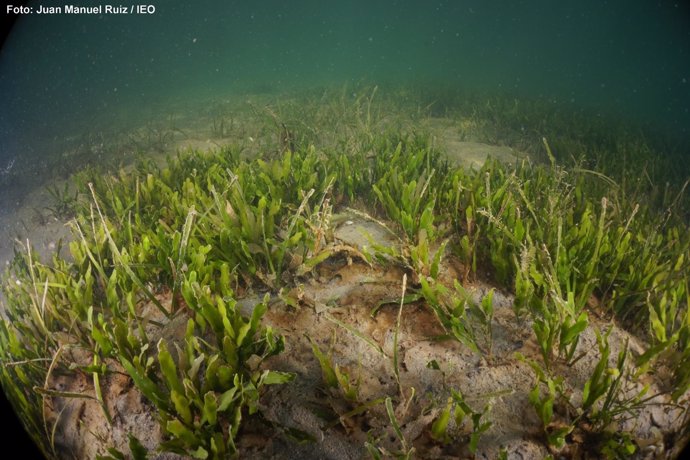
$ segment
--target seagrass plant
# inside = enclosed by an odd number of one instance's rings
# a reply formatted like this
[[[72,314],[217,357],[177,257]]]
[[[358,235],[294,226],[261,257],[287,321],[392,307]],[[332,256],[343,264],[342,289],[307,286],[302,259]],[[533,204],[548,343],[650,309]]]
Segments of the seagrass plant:
[[[483,140],[507,139],[521,143],[545,163],[522,160],[510,165],[491,158],[479,169],[451,165],[429,135],[395,124],[375,102],[390,103],[378,88],[359,88],[353,100],[350,90],[254,110],[253,116],[269,125],[298,127],[300,136],[260,159],[245,158],[241,146],[226,147],[214,153],[182,152],[160,167],[150,159],[108,175],[90,168],[77,175],[77,195],[54,187],[54,214],[73,214],[69,256],[40,260],[28,241],[17,252],[2,281],[6,308],[0,323],[0,381],[20,417],[48,458],[60,456],[54,439],[59,423],[44,416],[52,398],[84,398],[97,401],[105,419],[111,421],[103,382],[113,373],[125,373],[155,413],[165,438],[155,452],[146,452],[140,441],[130,436],[126,452],[106,448],[104,458],[142,458],[166,451],[197,458],[237,457],[241,424],[261,410],[260,397],[273,385],[288,383],[297,376],[268,368],[266,359],[284,351],[284,337],[261,321],[276,298],[297,309],[301,306],[285,292],[305,281],[328,259],[345,253],[359,256],[373,270],[394,267],[404,273],[401,298],[375,306],[372,316],[389,303],[399,304],[392,358],[371,337],[331,315],[325,318],[365,341],[383,358],[392,359],[397,394],[361,401],[361,378],[310,339],[311,349],[338,420],[375,411],[391,439],[369,437],[363,447],[374,458],[412,458],[418,446],[406,436],[402,414],[415,398],[415,391],[403,388],[398,344],[401,319],[409,304],[433,312],[443,336],[429,339],[452,339],[494,366],[495,290],[474,301],[468,285],[477,280],[514,295],[512,315],[519,326],[526,325],[537,353],[524,359],[535,373],[535,382],[526,398],[537,413],[545,444],[556,455],[579,435],[590,441],[595,454],[629,456],[639,448],[630,434],[614,429],[659,396],[625,385],[662,364],[673,371],[663,392],[680,406],[690,385],[690,323],[689,304],[690,242],[685,178],[670,178],[668,187],[656,185],[662,168],[652,163],[645,142],[633,135],[615,143],[625,132],[604,133],[599,144],[584,146],[577,131],[563,115],[543,107],[498,98],[436,109],[463,121],[463,136]],[[455,388],[426,428],[431,443],[467,446],[471,453],[479,452],[481,436],[493,427],[488,406],[476,411],[466,402],[467,389]],[[340,212],[375,222],[394,237],[394,244],[357,249],[336,243],[333,222]],[[619,325],[647,340],[648,345],[639,357],[625,347],[614,357],[608,341],[612,328]],[[60,392],[53,384],[55,375],[87,374],[91,386],[88,393]],[[571,388],[563,375],[590,352],[596,357],[582,388]],[[171,129],[142,132],[131,141],[160,149],[172,138]],[[596,328],[597,350],[582,349],[582,333]],[[224,137],[230,133],[223,114],[211,126],[215,136]],[[243,316],[237,300],[252,296],[258,299]],[[181,323],[185,332],[172,340],[165,332]],[[595,317],[617,322],[602,334]],[[83,350],[88,358],[75,362],[70,350]],[[616,159],[625,153],[628,162],[616,170]],[[633,174],[650,180],[630,182]]]

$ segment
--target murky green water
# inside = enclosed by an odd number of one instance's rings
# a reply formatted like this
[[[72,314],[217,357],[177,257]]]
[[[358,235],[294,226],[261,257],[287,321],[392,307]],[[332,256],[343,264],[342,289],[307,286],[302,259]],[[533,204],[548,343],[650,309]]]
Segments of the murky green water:
[[[143,116],[152,106],[223,91],[282,92],[292,88],[355,81],[441,84],[460,88],[551,98],[559,103],[593,107],[605,113],[635,118],[660,125],[686,136],[690,125],[690,11],[682,2],[612,1],[557,2],[449,1],[343,1],[337,2],[305,1],[226,2],[202,0],[154,2],[154,14],[84,14],[22,15],[4,46],[0,62],[0,128],[3,166],[14,156],[21,162],[22,145],[37,135],[53,135],[98,122],[107,124],[111,115]],[[35,9],[48,2],[28,2]]]

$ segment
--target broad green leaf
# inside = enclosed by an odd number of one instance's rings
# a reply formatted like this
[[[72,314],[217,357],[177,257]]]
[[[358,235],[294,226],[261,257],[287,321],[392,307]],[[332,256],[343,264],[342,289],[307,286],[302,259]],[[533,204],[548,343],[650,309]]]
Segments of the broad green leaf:
[[[205,420],[210,426],[215,426],[217,422],[218,402],[215,393],[209,390],[204,396],[204,404],[202,414],[202,418],[201,423],[203,424]]]
[[[313,339],[309,338],[309,340],[311,343],[313,353],[319,362],[322,372],[323,380],[327,387],[336,388],[338,387],[338,380],[333,366],[331,362],[330,358],[323,354],[317,344]]]
[[[146,397],[160,409],[169,411],[170,407],[168,399],[165,395],[151,379],[133,365],[127,358],[120,354],[120,361],[125,370],[133,380],[136,386],[143,394]]]
[[[276,371],[265,370],[260,378],[260,382],[265,385],[285,384],[295,379],[295,373]]]
[[[175,390],[172,390],[170,396],[174,406],[177,413],[181,418],[184,423],[188,425],[191,424],[193,419],[190,407],[190,401],[181,393]]]
[[[239,396],[237,393],[239,387],[235,386],[222,394],[219,400],[218,405],[218,412],[223,412],[227,410],[230,406]]]
[[[447,434],[447,427],[450,420],[452,406],[453,406],[452,398],[448,398],[447,404],[433,423],[431,429],[431,433],[433,438],[442,442],[446,442],[448,437]]]
[[[571,326],[567,327],[563,327],[561,331],[561,336],[560,340],[561,344],[565,345],[570,343],[583,332],[586,328],[588,324],[587,314],[584,311],[578,318],[577,322]]]
[[[191,448],[198,446],[201,442],[197,435],[185,426],[180,420],[176,419],[170,419],[166,424],[166,429],[169,433],[178,438],[187,446]]]
[[[136,437],[131,434],[128,434],[128,438],[129,442],[128,443],[131,455],[133,460],[146,460],[148,456],[148,451]]]
[[[204,460],[208,458],[208,452],[203,446],[199,446],[198,448],[190,452],[190,453],[192,457],[197,459]]]
[[[177,369],[173,359],[167,348],[166,343],[164,339],[160,339],[158,343],[158,358],[161,371],[166,380],[168,387],[172,390],[176,391],[180,394],[184,393],[183,385],[178,376]]]

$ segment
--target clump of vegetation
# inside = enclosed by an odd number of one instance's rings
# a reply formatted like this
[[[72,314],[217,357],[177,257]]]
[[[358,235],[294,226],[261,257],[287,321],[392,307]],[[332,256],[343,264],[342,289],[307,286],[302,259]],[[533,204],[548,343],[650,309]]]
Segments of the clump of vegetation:
[[[41,261],[29,246],[18,253],[4,279],[5,316],[0,322],[0,381],[22,420],[48,457],[60,456],[42,408],[53,398],[96,398],[107,420],[112,419],[101,389],[103,380],[113,373],[125,373],[156,412],[165,440],[157,449],[202,458],[223,458],[238,454],[236,443],[242,424],[260,410],[259,400],[269,385],[290,383],[296,375],[271,369],[265,360],[285,350],[281,332],[261,324],[272,297],[284,298],[282,289],[294,287],[320,264],[340,254],[331,235],[332,213],[353,205],[386,222],[399,236],[399,247],[374,247],[369,262],[399,265],[405,273],[395,338],[396,348],[403,303],[417,303],[432,311],[446,335],[481,356],[492,357],[494,313],[492,291],[476,302],[462,285],[481,277],[514,294],[514,321],[531,324],[540,357],[524,358],[534,370],[537,382],[528,396],[543,426],[545,443],[556,452],[573,442],[573,433],[586,433],[599,451],[630,455],[637,448],[632,438],[609,428],[658,396],[624,390],[624,382],[662,362],[674,371],[666,392],[680,405],[690,387],[689,236],[683,214],[685,207],[684,186],[649,195],[646,187],[615,180],[580,163],[562,166],[546,141],[538,139],[550,163],[488,161],[478,170],[450,164],[429,137],[387,125],[374,102],[376,89],[351,101],[345,96],[305,103],[300,110],[290,106],[270,122],[303,114],[304,134],[276,159],[242,159],[239,147],[228,147],[213,153],[182,153],[162,167],[143,159],[131,170],[104,175],[87,170],[78,175],[79,200],[55,189],[59,215],[74,214],[70,257]],[[591,314],[608,316],[649,340],[645,353],[633,357],[626,346],[611,366],[608,333],[596,332],[599,360],[579,399],[572,398],[558,371],[581,360],[580,336],[591,324]],[[413,441],[404,437],[392,399],[411,404],[400,383],[397,347],[392,361],[400,395],[385,395],[368,403],[359,400],[360,382],[311,342],[330,396],[344,398],[350,411],[364,412],[381,405],[397,437],[399,458],[409,458],[414,451]],[[454,390],[427,428],[433,443],[448,444],[457,432],[472,454],[477,451],[481,435],[491,428],[488,407],[476,412],[466,401],[460,388]],[[94,394],[68,394],[51,386],[53,375],[77,372],[89,375]],[[129,453],[110,449],[110,458],[146,458],[142,444],[133,437]],[[462,274],[449,281],[441,270],[443,258],[453,258],[463,265]],[[266,295],[244,316],[236,301],[253,293]],[[389,451],[370,438],[365,447],[375,459]],[[173,341],[163,333],[175,323],[185,324],[184,333]],[[342,137],[317,148],[322,132],[343,132]],[[89,362],[73,362],[66,350],[84,349]],[[566,407],[570,416],[558,420],[553,407]],[[555,153],[569,144],[553,141]],[[617,452],[610,450],[621,439],[625,441]],[[613,167],[604,154],[596,160]],[[225,135],[223,123],[213,129]]]
[[[65,182],[61,190],[57,185],[47,186],[46,190],[51,197],[53,203],[49,206],[44,207],[53,217],[59,220],[65,220],[73,217],[76,210],[78,195],[78,191],[75,190],[70,193],[69,186],[69,182]]]

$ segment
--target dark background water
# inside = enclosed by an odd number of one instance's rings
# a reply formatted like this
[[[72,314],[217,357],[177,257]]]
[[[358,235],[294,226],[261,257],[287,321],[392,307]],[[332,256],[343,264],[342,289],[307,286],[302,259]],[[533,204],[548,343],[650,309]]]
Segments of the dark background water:
[[[659,126],[678,136],[690,135],[690,9],[684,2],[640,0],[522,1],[427,1],[315,0],[303,1],[265,0],[260,2],[195,0],[191,1],[156,0],[154,15],[28,15],[20,17],[0,53],[0,167],[11,158],[21,161],[22,150],[34,139],[83,129],[96,120],[106,124],[112,113],[136,118],[156,106],[181,99],[230,91],[281,91],[313,85],[354,81],[405,83],[413,82],[545,98]],[[27,2],[30,7],[64,5],[62,1]],[[98,5],[102,2],[84,0],[77,5]]]

